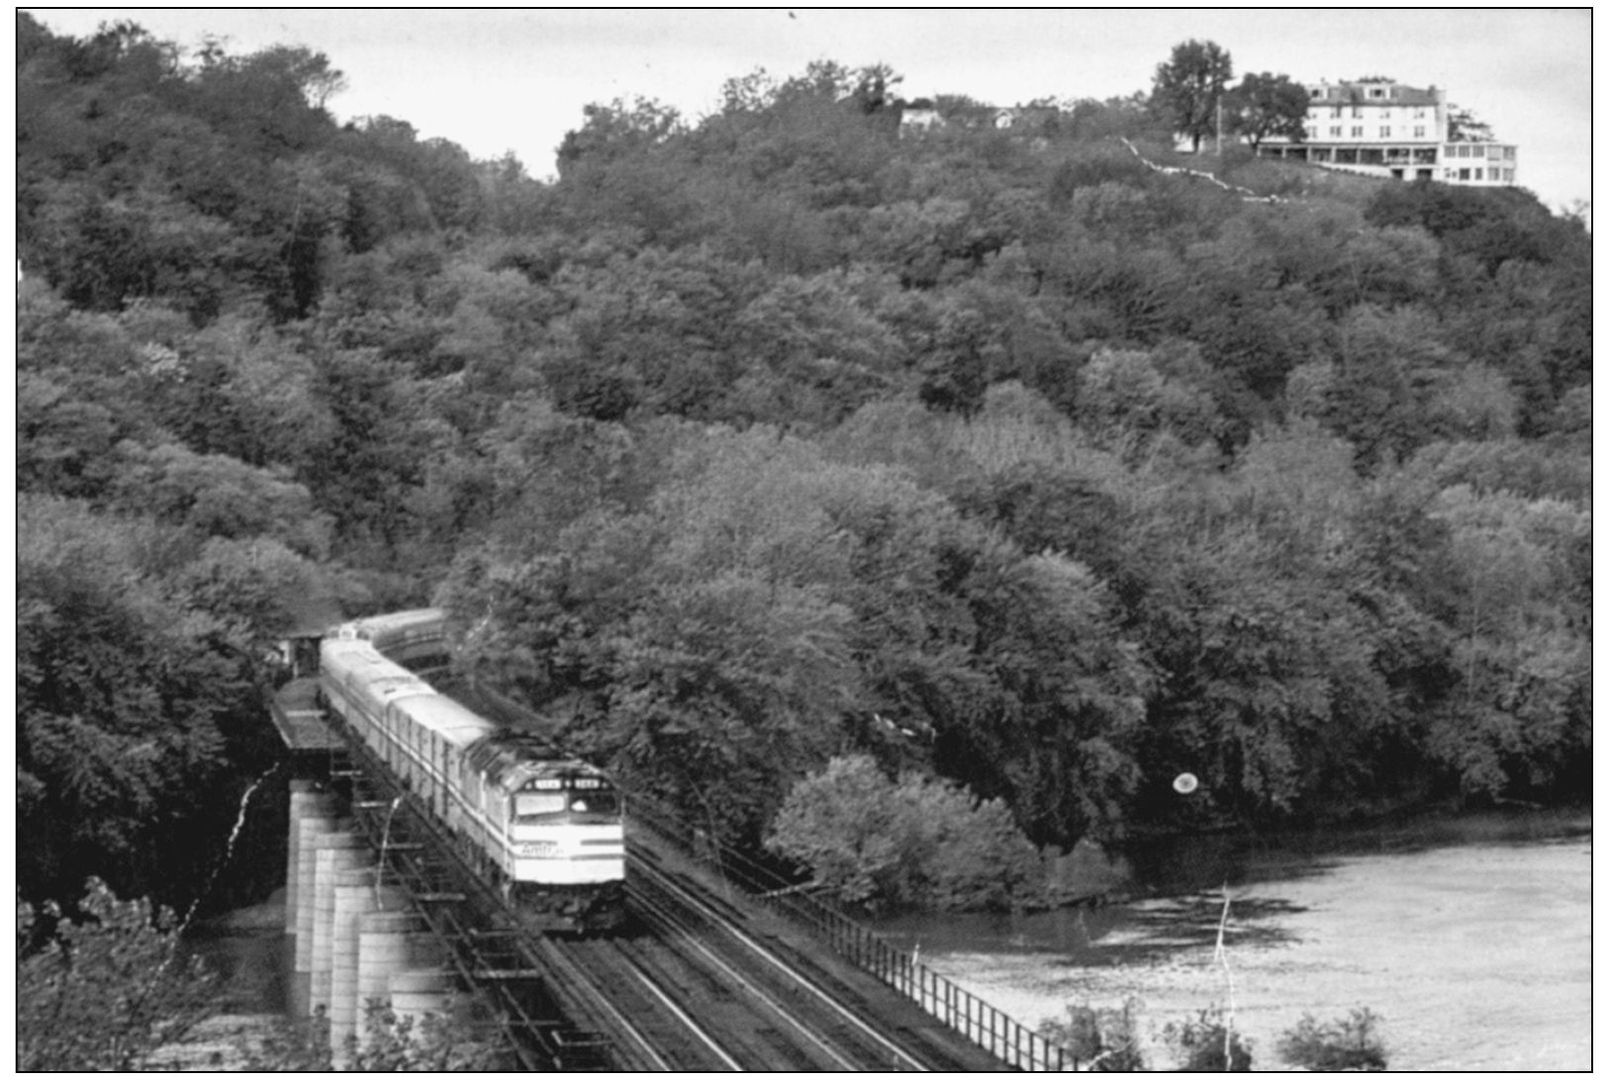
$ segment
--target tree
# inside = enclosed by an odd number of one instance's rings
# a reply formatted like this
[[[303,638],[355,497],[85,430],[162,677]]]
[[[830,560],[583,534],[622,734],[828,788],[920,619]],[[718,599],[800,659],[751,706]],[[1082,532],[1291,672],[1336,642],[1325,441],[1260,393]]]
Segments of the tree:
[[[248,747],[264,725],[245,637],[232,642],[223,622],[187,604],[172,575],[189,553],[185,537],[148,521],[94,513],[79,503],[25,495],[18,505],[17,787],[19,884],[28,897],[48,896],[98,870],[121,888],[175,902],[187,899],[236,792],[230,790],[232,744]]]
[[[1013,547],[987,542],[955,557],[969,566],[957,589],[968,602],[973,634],[969,670],[981,684],[971,705],[939,717],[934,758],[941,771],[966,783],[978,794],[1008,800],[1022,829],[1036,842],[1070,846],[1083,836],[1107,837],[1122,830],[1125,808],[1141,777],[1132,754],[1143,720],[1148,674],[1133,645],[1118,634],[1107,590],[1084,565],[1051,553],[1025,557]]]
[[[915,773],[889,780],[868,755],[836,756],[824,770],[798,782],[783,803],[766,841],[771,850],[811,868],[816,881],[849,902],[880,906],[922,905],[955,910],[1001,908],[1038,898],[1041,883],[1037,854],[1000,800],[979,801],[962,787]]]
[[[1456,607],[1447,620],[1460,631],[1451,659],[1464,684],[1431,721],[1429,752],[1456,775],[1464,794],[1493,797],[1519,790],[1523,795],[1565,788],[1576,781],[1593,743],[1587,708],[1590,697],[1590,511],[1552,499],[1527,499],[1505,491],[1479,497],[1463,484],[1440,493],[1432,515],[1450,527],[1453,561],[1458,570]]]
[[[1240,85],[1226,96],[1227,123],[1236,131],[1246,136],[1255,154],[1263,140],[1271,136],[1283,137],[1300,143],[1304,137],[1304,122],[1308,114],[1309,96],[1304,87],[1286,76],[1262,72],[1245,74]]]
[[[1447,139],[1451,142],[1488,142],[1494,140],[1494,134],[1489,124],[1477,118],[1472,111],[1456,104],[1451,104],[1446,108],[1447,128]]]
[[[20,1072],[123,1072],[166,1068],[160,1054],[175,1049],[198,1024],[218,1011],[217,978],[202,969],[200,959],[183,955],[171,912],[154,912],[148,900],[120,901],[101,880],[91,877],[74,913],[66,915],[52,902],[37,909],[26,903],[19,904],[17,923],[18,952],[16,1013],[17,1067]]]
[[[328,137],[333,129],[325,103],[347,86],[344,75],[332,66],[326,56],[301,46],[275,45],[243,57],[226,54],[223,43],[215,39],[204,43],[192,81],[193,108],[234,142],[255,152],[279,155],[306,149]]]
[[[315,558],[326,554],[328,545],[320,515],[315,514],[309,492],[303,486],[289,481],[283,469],[257,469],[225,454],[196,454],[183,447],[169,443],[151,449],[125,444],[120,447],[123,469],[111,492],[113,506],[133,512],[145,511],[164,523],[187,527],[207,536],[245,540],[252,537],[271,537]]]
[[[1202,139],[1216,134],[1219,109],[1226,84],[1233,76],[1231,55],[1215,43],[1193,39],[1174,47],[1169,61],[1158,65],[1154,79],[1152,108],[1170,122],[1175,133],[1191,139],[1193,153],[1198,153]]]
[[[630,103],[618,98],[606,105],[594,103],[583,106],[584,124],[578,129],[568,131],[557,153],[557,165],[563,178],[571,176],[576,166],[585,161],[608,163],[624,155],[659,145],[684,129],[683,122],[676,108],[639,96]]]

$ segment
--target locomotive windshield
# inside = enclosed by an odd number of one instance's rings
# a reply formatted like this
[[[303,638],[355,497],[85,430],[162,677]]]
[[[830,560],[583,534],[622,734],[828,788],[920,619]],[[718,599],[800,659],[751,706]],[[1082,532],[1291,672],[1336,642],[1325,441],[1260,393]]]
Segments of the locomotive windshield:
[[[618,795],[604,780],[589,778],[547,778],[529,781],[525,787],[514,795],[513,812],[516,824],[550,823],[560,819],[579,820],[598,820],[615,818],[621,813]]]
[[[563,813],[566,808],[567,799],[565,792],[556,792],[526,793],[522,792],[514,797],[514,814],[519,819],[524,819]]]

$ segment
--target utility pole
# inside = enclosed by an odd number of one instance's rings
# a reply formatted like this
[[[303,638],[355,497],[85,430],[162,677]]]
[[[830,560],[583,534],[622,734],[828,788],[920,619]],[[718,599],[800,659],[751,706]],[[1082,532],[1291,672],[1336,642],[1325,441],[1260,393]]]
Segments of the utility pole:
[[[1216,157],[1222,156],[1223,116],[1223,99],[1222,95],[1216,95]]]

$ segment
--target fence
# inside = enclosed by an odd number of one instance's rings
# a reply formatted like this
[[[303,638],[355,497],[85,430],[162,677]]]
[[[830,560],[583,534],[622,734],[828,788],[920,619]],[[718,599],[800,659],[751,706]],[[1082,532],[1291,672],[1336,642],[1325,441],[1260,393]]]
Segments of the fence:
[[[683,824],[671,809],[655,802],[652,813],[634,815],[635,819],[684,849],[704,858],[718,857],[725,877],[747,890],[751,898],[805,926],[837,953],[864,969],[1003,1062],[1022,1071],[1072,1071],[1078,1066],[1074,1058],[1060,1047],[926,967],[916,957],[898,949],[866,927],[821,900],[795,890],[775,872],[738,853],[693,839],[701,834]],[[633,796],[631,806],[641,809],[651,801]]]

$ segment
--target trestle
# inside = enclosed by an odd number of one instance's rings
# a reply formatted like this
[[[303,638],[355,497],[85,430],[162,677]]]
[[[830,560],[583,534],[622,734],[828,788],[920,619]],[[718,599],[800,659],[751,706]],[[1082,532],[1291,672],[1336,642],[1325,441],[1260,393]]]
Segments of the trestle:
[[[575,1071],[609,1066],[604,1044],[595,1034],[575,1029],[557,1007],[521,929],[438,824],[432,821],[361,744],[352,744],[349,755],[333,755],[324,782],[297,780],[292,782],[287,871],[287,933],[295,934],[293,1012],[327,1017],[334,1063],[345,1068],[364,1035],[367,1009],[386,1006],[399,1019],[449,1011],[464,988],[473,994],[472,1012],[488,1020],[524,1069]]]

